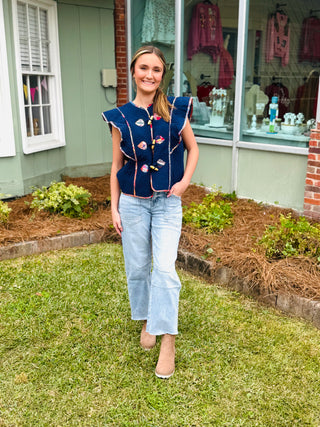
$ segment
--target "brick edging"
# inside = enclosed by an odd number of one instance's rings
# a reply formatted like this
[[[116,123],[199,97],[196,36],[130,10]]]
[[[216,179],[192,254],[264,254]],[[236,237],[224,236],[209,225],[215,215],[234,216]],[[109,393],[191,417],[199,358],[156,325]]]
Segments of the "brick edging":
[[[25,256],[34,255],[53,250],[58,250],[91,244],[103,242],[104,234],[104,230],[94,230],[90,231],[82,231],[60,236],[51,237],[39,240],[28,241],[0,247],[0,261]]]
[[[185,251],[179,249],[178,254],[177,265],[182,268],[215,283],[222,285],[229,289],[235,290],[251,297],[267,305],[275,308],[287,314],[302,318],[310,322],[320,330],[320,301],[314,301],[292,294],[270,294],[265,288],[254,286],[247,280],[237,277],[231,268],[222,266],[215,269],[210,261],[204,260],[200,257]],[[57,236],[44,239],[18,243],[0,247],[0,261],[25,256],[34,255],[53,250],[58,250],[81,246],[106,241],[104,230],[94,230],[90,231],[81,231],[66,235]]]
[[[231,268],[222,266],[215,269],[211,263],[191,253],[185,251],[179,250],[177,264],[182,268],[207,279],[212,282],[222,285],[227,288],[231,289],[252,297],[260,302],[277,309],[283,312],[306,320],[310,322],[320,330],[320,301],[315,301],[292,294],[271,294],[265,289],[261,287],[253,285],[247,280],[238,277]]]

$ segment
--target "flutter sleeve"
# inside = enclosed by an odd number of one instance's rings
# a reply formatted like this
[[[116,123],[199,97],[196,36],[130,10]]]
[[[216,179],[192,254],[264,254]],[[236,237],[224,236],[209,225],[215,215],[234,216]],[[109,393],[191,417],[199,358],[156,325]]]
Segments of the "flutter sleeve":
[[[109,125],[110,132],[112,133],[112,127],[113,127],[119,130],[121,137],[121,142],[120,147],[125,156],[134,160],[135,160],[134,150],[133,150],[129,128],[127,121],[124,115],[119,108],[116,108],[111,110],[103,112],[102,115],[103,120]]]
[[[193,107],[193,101],[191,97],[175,97],[171,103],[173,107],[171,120],[178,137],[180,137],[181,133],[186,125],[188,119],[191,120]]]

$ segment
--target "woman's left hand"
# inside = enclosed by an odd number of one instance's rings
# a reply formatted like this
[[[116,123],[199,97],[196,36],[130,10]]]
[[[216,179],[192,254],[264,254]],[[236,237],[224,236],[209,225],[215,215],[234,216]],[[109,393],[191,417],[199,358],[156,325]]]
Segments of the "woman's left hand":
[[[169,197],[172,195],[174,195],[178,197],[181,197],[188,187],[188,183],[187,183],[182,180],[173,185],[169,192],[168,191],[167,197]]]

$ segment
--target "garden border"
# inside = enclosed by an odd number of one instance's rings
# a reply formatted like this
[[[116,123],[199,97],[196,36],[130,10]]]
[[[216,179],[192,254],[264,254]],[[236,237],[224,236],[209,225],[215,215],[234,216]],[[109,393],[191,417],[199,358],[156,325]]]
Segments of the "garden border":
[[[315,301],[292,294],[271,294],[264,288],[254,285],[248,281],[237,276],[230,267],[221,266],[215,269],[209,261],[191,253],[181,250],[178,251],[177,265],[182,268],[217,284],[252,297],[262,303],[275,308],[287,314],[304,319],[312,323],[316,328],[320,329],[320,301]],[[0,261],[25,256],[35,255],[49,251],[64,249],[108,241],[103,230],[93,230],[91,231],[82,231],[69,234],[13,244],[5,246],[0,246]]]

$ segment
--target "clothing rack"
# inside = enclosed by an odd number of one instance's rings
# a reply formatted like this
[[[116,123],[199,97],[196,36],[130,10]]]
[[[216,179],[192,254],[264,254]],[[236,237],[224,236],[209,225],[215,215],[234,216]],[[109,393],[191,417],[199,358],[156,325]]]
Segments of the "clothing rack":
[[[212,76],[208,75],[201,74],[200,77],[201,81],[202,80],[205,78],[209,78]]]

